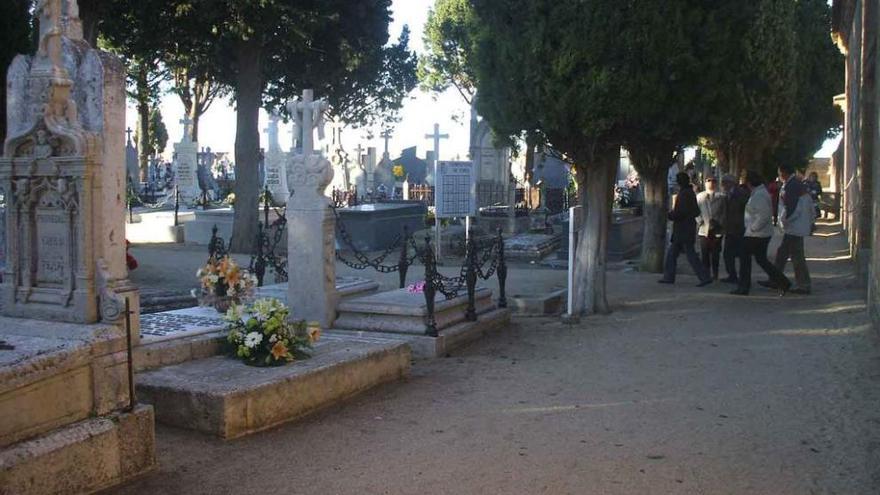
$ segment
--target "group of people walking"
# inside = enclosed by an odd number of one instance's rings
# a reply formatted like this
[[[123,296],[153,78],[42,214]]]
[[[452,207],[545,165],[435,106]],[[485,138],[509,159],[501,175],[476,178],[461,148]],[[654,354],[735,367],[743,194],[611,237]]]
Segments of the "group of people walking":
[[[780,295],[787,293],[807,294],[811,293],[811,282],[804,251],[804,238],[812,233],[815,217],[814,189],[803,182],[790,166],[780,166],[778,171],[781,184],[776,202],[760,173],[753,171],[743,172],[739,184],[732,175],[724,175],[720,182],[720,191],[715,176],[705,178],[705,190],[699,194],[695,192],[688,174],[680,172],[676,177],[679,190],[668,217],[673,223],[671,244],[666,257],[663,277],[659,283],[671,284],[675,283],[677,258],[684,253],[699,279],[698,287],[706,286],[718,279],[722,258],[728,276],[720,281],[737,285],[730,293],[737,295],[748,295],[751,289],[752,259],[756,261],[769,278],[757,284],[779,291]],[[766,256],[776,223],[782,228],[783,238],[772,263]],[[795,275],[794,285],[783,273],[789,259],[793,263]],[[700,256],[696,253],[695,244],[699,238]]]

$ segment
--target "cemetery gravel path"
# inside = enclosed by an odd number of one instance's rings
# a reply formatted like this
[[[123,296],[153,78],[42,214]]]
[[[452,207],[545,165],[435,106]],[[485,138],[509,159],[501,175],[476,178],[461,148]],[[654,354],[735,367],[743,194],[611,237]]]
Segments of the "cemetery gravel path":
[[[828,226],[807,242],[814,278],[814,296],[778,298],[758,288],[750,298],[733,298],[720,283],[705,290],[693,288],[694,278],[683,276],[675,287],[658,286],[652,275],[617,272],[609,281],[614,314],[587,318],[573,327],[548,318],[516,319],[511,327],[441,360],[416,362],[408,381],[382,387],[298,423],[229,442],[162,426],[157,427],[159,471],[108,493],[121,494],[656,494],[880,494],[880,346],[865,314],[864,295],[854,279],[851,262],[844,257],[844,239]]]

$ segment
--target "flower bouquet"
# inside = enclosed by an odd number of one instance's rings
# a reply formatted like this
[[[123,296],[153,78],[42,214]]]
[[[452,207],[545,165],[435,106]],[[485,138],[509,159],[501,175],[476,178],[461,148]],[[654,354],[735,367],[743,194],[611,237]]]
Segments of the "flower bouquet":
[[[225,316],[229,332],[227,338],[229,353],[250,365],[257,366],[278,366],[294,360],[310,357],[307,352],[320,337],[320,329],[316,327],[308,327],[304,321],[290,322],[289,317],[289,309],[277,299],[266,298],[257,300],[250,306],[235,305],[230,307]]]
[[[228,256],[218,259],[212,257],[205,266],[199,269],[197,273],[201,286],[200,292],[194,293],[202,305],[213,305],[219,312],[224,313],[234,304],[239,304],[246,298],[251,296],[257,283],[256,276],[241,268]]]

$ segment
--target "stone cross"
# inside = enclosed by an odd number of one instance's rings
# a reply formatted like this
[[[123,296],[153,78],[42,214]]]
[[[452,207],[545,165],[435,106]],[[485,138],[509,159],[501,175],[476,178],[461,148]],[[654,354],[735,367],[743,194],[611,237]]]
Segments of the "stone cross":
[[[362,169],[364,168],[363,165],[363,153],[365,150],[361,144],[359,143],[356,149],[357,155],[357,166]]]
[[[182,142],[192,142],[192,126],[193,122],[187,114],[185,117],[178,122],[184,126],[183,133],[183,137]]]
[[[380,135],[384,140],[384,151],[383,158],[389,158],[389,148],[388,144],[390,139],[392,136],[390,129],[385,129]]]
[[[434,160],[439,161],[440,153],[439,155],[440,139],[448,139],[450,135],[446,134],[440,134],[439,124],[435,123],[434,126],[434,130],[433,134],[426,134],[425,137],[427,139],[433,139],[434,149],[433,147],[434,155]]]
[[[268,134],[268,148],[270,152],[280,151],[279,134],[279,128],[280,116],[272,112],[269,117],[269,124],[268,128],[263,130]]]
[[[131,145],[131,136],[133,132],[131,128],[130,127],[126,129],[127,140],[127,144],[130,145]]]
[[[312,89],[305,89],[301,99],[297,99],[288,104],[288,109],[293,116],[297,125],[302,131],[302,155],[309,156],[315,152],[313,131],[317,128],[319,140],[324,138],[324,114],[329,108],[329,104],[323,99],[314,100]]]

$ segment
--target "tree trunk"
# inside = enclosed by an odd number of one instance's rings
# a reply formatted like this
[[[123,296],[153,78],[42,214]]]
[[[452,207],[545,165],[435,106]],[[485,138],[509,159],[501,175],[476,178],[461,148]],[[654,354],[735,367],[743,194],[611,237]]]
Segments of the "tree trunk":
[[[145,65],[141,63],[138,68],[136,80],[136,105],[138,116],[138,124],[137,142],[140,177],[141,181],[147,181],[150,151],[149,148],[150,124],[150,94],[148,80],[148,72]]]
[[[191,122],[191,130],[192,138],[193,142],[198,142],[199,130],[199,123],[202,113],[198,111],[198,106],[194,104],[188,112]]]
[[[259,129],[258,120],[262,99],[263,84],[262,73],[262,52],[260,43],[256,40],[241,42],[236,53],[238,74],[235,83],[235,92],[237,107],[237,124],[235,146],[235,196],[232,238],[230,242],[230,248],[234,253],[252,253],[258,229],[259,213],[258,208],[260,187],[258,166],[259,160]]]
[[[668,184],[668,167],[658,162],[641,176],[645,194],[644,213],[644,227],[641,264],[640,269],[645,272],[659,273],[663,271],[667,238]]]
[[[592,163],[579,165],[578,182],[578,199],[585,212],[585,221],[580,233],[575,259],[574,315],[579,316],[597,313],[604,314],[611,312],[606,297],[606,266],[608,234],[611,222],[612,188],[619,165],[619,147],[608,147],[594,153]]]

